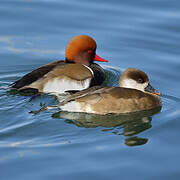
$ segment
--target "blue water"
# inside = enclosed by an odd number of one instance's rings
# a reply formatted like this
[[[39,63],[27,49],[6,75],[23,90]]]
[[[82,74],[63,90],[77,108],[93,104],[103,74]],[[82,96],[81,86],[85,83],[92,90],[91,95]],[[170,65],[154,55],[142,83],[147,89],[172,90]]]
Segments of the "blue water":
[[[158,0],[154,1],[142,0],[133,1],[127,0],[96,1],[78,0],[74,1],[52,0],[23,0],[5,1],[1,0],[0,5],[0,132],[0,179],[4,180],[59,179],[104,179],[143,179],[180,179],[180,145],[179,140],[180,132],[180,86],[179,82],[180,76],[180,52],[179,48],[180,36],[180,2],[176,0]],[[117,81],[123,70],[129,67],[139,68],[148,74],[152,85],[163,93],[162,100],[163,104],[160,114],[139,114],[134,117],[109,117],[103,118],[95,116],[77,114],[76,118],[72,118],[71,114],[59,114],[56,110],[40,112],[39,114],[28,113],[33,110],[38,110],[43,104],[50,105],[58,103],[53,96],[46,95],[34,98],[8,94],[8,86],[23,75],[40,66],[52,61],[64,58],[64,48],[71,37],[80,34],[88,34],[95,39],[98,45],[97,53],[111,62],[101,64],[106,70],[108,77],[106,85],[117,85]]]

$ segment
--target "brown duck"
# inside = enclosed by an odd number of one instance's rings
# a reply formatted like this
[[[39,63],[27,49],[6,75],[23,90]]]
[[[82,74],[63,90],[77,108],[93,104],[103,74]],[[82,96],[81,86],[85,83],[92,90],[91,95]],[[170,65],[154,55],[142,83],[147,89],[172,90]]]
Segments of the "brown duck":
[[[161,107],[161,100],[159,96],[157,96],[161,94],[158,92],[150,85],[148,77],[145,73],[137,69],[129,68],[124,72],[120,78],[119,83],[119,87],[106,87],[96,86],[82,91],[74,94],[69,97],[64,101],[58,105],[63,111],[76,112],[82,112],[100,114],[104,115],[110,113],[119,114],[135,112],[154,109],[154,108]]]

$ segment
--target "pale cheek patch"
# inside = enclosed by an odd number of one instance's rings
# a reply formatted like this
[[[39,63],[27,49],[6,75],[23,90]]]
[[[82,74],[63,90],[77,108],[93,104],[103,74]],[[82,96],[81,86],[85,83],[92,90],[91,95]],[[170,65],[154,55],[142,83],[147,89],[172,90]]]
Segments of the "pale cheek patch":
[[[127,80],[123,80],[120,85],[122,87],[134,89],[136,89],[144,92],[145,87],[147,87],[148,83],[149,82],[146,82],[142,84],[138,83],[134,80],[130,79],[125,79]]]
[[[77,81],[70,79],[69,81],[68,78],[59,79],[57,78],[52,79],[54,80],[49,81],[44,85],[43,92],[50,93],[64,93],[65,91],[72,90],[82,90],[88,88],[90,84],[91,80],[90,78],[83,81]]]

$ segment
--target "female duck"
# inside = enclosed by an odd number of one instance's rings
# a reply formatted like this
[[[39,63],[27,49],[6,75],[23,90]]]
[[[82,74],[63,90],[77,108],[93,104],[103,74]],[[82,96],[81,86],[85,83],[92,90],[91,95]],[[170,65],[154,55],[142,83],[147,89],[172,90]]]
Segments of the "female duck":
[[[87,89],[72,95],[63,102],[58,105],[63,111],[76,112],[82,112],[100,114],[104,115],[109,113],[113,113],[118,114],[136,112],[140,111],[153,109],[161,106],[161,100],[159,96],[160,94],[150,85],[148,77],[145,73],[137,69],[129,68],[123,74],[120,79],[119,84],[120,87],[102,87],[98,86]]]

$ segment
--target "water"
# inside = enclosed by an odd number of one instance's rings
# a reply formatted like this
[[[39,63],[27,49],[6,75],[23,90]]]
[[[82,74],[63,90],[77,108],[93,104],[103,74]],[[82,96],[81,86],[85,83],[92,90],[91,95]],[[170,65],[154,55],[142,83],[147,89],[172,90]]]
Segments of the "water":
[[[169,1],[163,0],[150,1],[144,0],[133,1],[127,0],[99,1],[75,0],[64,1],[52,0],[23,0],[5,1],[1,0],[0,5],[0,92],[0,158],[1,180],[18,179],[44,179],[143,179],[180,179],[180,147],[179,143],[180,109],[179,79],[180,61],[179,43],[180,39],[180,27],[179,23],[180,17],[180,2],[176,0]],[[98,46],[97,53],[111,62],[102,64],[110,78],[106,81],[107,85],[117,85],[117,80],[124,69],[131,67],[139,68],[148,74],[152,85],[163,93],[162,99],[163,105],[161,112],[157,114],[139,114],[134,117],[110,117],[102,118],[94,116],[77,114],[77,118],[73,119],[71,114],[63,113],[58,114],[56,110],[42,112],[35,115],[28,112],[39,109],[41,104],[51,105],[57,103],[56,99],[52,96],[45,95],[31,100],[31,97],[27,97],[9,94],[7,90],[9,85],[23,75],[40,66],[54,60],[63,59],[65,46],[71,37],[80,34],[88,34],[96,39]]]

